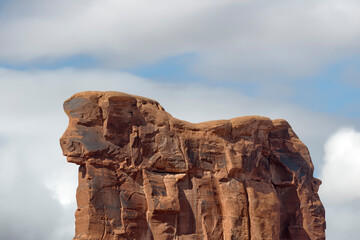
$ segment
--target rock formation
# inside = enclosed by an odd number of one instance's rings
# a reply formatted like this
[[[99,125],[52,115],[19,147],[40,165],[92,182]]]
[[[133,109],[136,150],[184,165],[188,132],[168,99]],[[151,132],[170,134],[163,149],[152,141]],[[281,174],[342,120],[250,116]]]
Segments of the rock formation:
[[[321,181],[313,177],[313,165],[307,148],[299,139],[285,120],[271,120],[265,117],[251,116],[195,124],[176,119],[166,112],[156,101],[142,97],[116,92],[83,92],[74,95],[64,103],[64,108],[70,120],[69,125],[60,141],[63,152],[67,157],[67,161],[79,165],[79,185],[77,190],[76,231],[74,239],[90,240],[139,239],[199,239],[282,240],[287,239],[316,240],[325,239],[325,213],[317,192]]]

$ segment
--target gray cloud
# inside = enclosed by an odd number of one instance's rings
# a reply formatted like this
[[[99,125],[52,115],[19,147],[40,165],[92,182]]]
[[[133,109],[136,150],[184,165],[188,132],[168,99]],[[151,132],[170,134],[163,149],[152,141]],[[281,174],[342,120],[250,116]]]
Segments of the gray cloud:
[[[116,1],[112,0],[98,1],[50,1],[29,0],[12,2],[1,14],[4,18],[0,28],[0,35],[7,38],[0,38],[0,57],[1,61],[19,63],[64,58],[79,54],[86,54],[100,59],[101,64],[115,67],[130,68],[145,63],[153,63],[164,58],[187,53],[198,54],[198,60],[192,68],[193,72],[215,79],[225,79],[237,81],[268,81],[276,79],[294,79],[308,76],[321,69],[342,59],[359,54],[360,41],[360,3],[355,0],[286,1],[278,0],[269,2],[264,0],[248,1],[229,0],[225,1],[166,1],[162,0],[150,1]]]
[[[0,210],[1,214],[0,219],[0,239],[22,239],[26,240],[47,239],[55,240],[62,239],[70,239],[73,234],[73,227],[71,223],[74,221],[73,213],[74,211],[74,203],[70,209],[63,206],[52,196],[51,190],[44,186],[43,178],[47,170],[44,166],[44,160],[39,160],[39,152],[44,151],[48,153],[44,145],[31,144],[37,137],[25,137],[23,135],[21,139],[17,138],[9,139],[8,142],[0,147],[0,179],[2,183],[0,190]],[[52,157],[49,153],[47,157]],[[61,229],[60,233],[57,229]]]
[[[54,240],[69,239],[74,232],[75,190],[77,183],[77,167],[67,163],[60,150],[58,139],[66,128],[68,120],[62,109],[62,102],[76,92],[88,90],[112,90],[150,97],[157,100],[175,117],[194,122],[256,114],[268,116],[272,118],[284,118],[288,120],[303,142],[309,147],[317,172],[323,167],[323,145],[334,130],[347,125],[360,126],[350,120],[312,112],[293,105],[269,98],[249,97],[227,88],[211,87],[201,84],[168,84],[152,82],[123,72],[96,70],[82,70],[66,69],[50,71],[35,71],[25,72],[0,69],[1,86],[0,93],[0,106],[2,113],[0,120],[0,181],[4,184],[0,191],[0,223],[0,239],[49,239]],[[336,212],[329,210],[327,217],[332,223],[329,232],[333,237],[343,231],[337,224]],[[324,195],[323,200],[327,201],[332,198]],[[347,174],[345,171],[338,174]]]

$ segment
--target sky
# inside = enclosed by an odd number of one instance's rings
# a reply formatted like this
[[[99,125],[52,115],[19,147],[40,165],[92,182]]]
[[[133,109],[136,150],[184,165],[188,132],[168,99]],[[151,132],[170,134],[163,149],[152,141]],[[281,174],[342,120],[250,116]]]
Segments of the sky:
[[[74,234],[74,214],[76,207],[77,166],[66,162],[59,145],[59,139],[69,122],[62,108],[63,102],[76,92],[91,90],[108,90],[125,92],[155,99],[174,117],[193,122],[230,118],[248,115],[258,115],[286,119],[300,138],[309,148],[315,167],[315,176],[323,181],[319,193],[326,210],[327,240],[357,239],[357,224],[360,220],[360,2],[356,0],[292,0],[222,0],[174,1],[158,0],[77,0],[49,1],[33,0],[0,0],[0,169],[0,239],[19,240],[47,239],[56,240],[71,239]]]

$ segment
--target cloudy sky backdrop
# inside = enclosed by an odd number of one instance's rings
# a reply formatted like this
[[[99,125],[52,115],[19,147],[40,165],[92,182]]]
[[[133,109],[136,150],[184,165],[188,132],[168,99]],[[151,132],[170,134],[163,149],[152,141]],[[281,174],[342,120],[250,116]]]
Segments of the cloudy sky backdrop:
[[[356,0],[272,0],[200,0],[196,1],[136,0],[62,0],[0,0],[0,7],[0,217],[0,239],[29,240],[41,239],[58,240],[71,239],[74,233],[75,194],[77,183],[77,166],[68,164],[61,153],[58,140],[67,126],[68,120],[62,109],[62,102],[76,92],[88,90],[114,90],[156,99],[175,117],[194,122],[250,115],[260,115],[288,120],[303,142],[309,147],[315,167],[315,176],[323,180],[320,190],[320,196],[326,208],[327,240],[357,239],[360,214],[360,2]]]

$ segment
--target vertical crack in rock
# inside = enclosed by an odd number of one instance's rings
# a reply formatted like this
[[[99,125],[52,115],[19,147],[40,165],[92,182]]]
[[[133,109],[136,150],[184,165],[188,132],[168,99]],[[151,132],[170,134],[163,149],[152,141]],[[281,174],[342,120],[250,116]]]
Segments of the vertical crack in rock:
[[[245,184],[245,189],[246,201],[247,199],[246,203],[248,207],[247,209],[248,211],[247,210],[247,214],[246,218],[247,216],[248,228],[248,239],[251,240],[251,222],[250,209],[249,211],[250,205],[249,197],[248,195],[246,186]]]
[[[116,92],[83,92],[74,95],[64,102],[64,109],[69,118],[69,125],[59,142],[68,162],[80,165],[79,170],[79,184],[77,190],[77,204],[74,240],[96,239],[109,240],[134,239],[155,240],[171,239],[188,240],[202,239],[277,240],[298,239],[325,240],[325,212],[317,192],[321,181],[313,177],[313,165],[307,148],[299,139],[285,120],[272,120],[266,117],[252,116],[206,122],[194,124],[174,118],[162,108],[158,102],[147,98]]]

